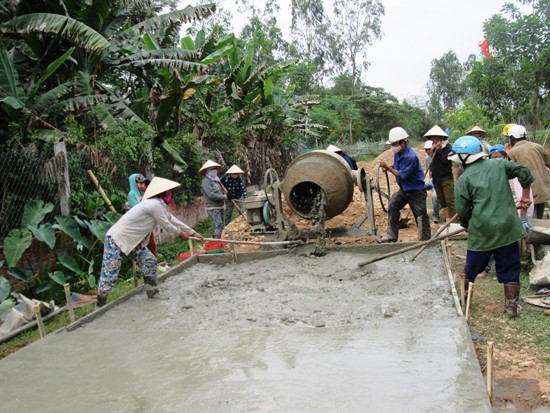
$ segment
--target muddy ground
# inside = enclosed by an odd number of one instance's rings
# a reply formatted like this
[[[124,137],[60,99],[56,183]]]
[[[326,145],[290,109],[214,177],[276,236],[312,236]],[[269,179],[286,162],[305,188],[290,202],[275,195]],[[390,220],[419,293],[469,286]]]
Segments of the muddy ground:
[[[547,375],[548,367],[543,366],[536,356],[530,353],[523,348],[511,348],[506,345],[506,349],[495,350],[495,397],[493,401],[493,406],[512,412],[537,412],[550,410],[550,379]],[[327,226],[331,228],[342,226],[353,226],[364,214],[366,210],[363,196],[356,186],[353,201],[347,209],[340,215],[328,221]],[[466,242],[453,241],[449,247],[452,271],[455,278],[462,274],[463,258],[466,254]],[[249,227],[243,218],[238,218],[227,227],[225,232],[232,231],[235,239],[250,240],[259,240],[249,235]],[[374,202],[375,220],[381,236],[386,235],[387,215],[381,207],[377,194],[373,194]],[[359,167],[365,168],[368,174],[375,179],[378,161],[382,160],[390,164],[393,163],[393,153],[388,150],[380,155],[377,159],[369,163],[359,162]],[[477,308],[476,311],[483,313],[485,317],[494,317],[494,322],[500,324],[505,331],[508,327],[505,320],[501,313],[493,308],[503,303],[488,304],[489,308]],[[409,226],[400,230],[399,235],[399,242],[418,241],[418,230],[411,216]],[[353,244],[358,245],[375,242],[374,237],[357,237],[355,238],[337,238],[327,240],[327,245],[336,244]],[[474,343],[481,365],[485,367],[486,340],[482,340]],[[286,208],[285,210],[291,220],[300,226],[304,226],[308,223],[301,219]],[[415,149],[423,165],[426,157],[423,148],[419,147]],[[236,251],[249,251],[258,248],[247,246],[237,246]],[[398,189],[394,178],[390,175],[391,191]],[[441,224],[432,223],[432,236]],[[403,218],[406,214],[406,210],[401,213]],[[364,222],[363,227],[367,227],[368,223]]]

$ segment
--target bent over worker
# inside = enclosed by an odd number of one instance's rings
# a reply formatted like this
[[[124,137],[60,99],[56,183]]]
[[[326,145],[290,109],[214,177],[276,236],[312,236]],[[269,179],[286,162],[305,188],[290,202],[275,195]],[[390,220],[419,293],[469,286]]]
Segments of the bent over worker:
[[[168,212],[166,206],[167,201],[170,197],[170,190],[180,185],[179,183],[159,177],[154,177],[143,196],[143,200],[128,211],[108,230],[104,242],[104,250],[101,273],[99,282],[97,298],[97,308],[105,305],[109,294],[119,274],[123,254],[128,256],[134,260],[144,275],[144,281],[148,298],[152,298],[159,291],[157,287],[157,259],[146,246],[150,233],[157,223],[167,231],[177,235],[183,240],[187,240],[192,236],[204,242],[202,236]]]
[[[501,159],[486,159],[487,155],[483,152],[481,143],[477,138],[470,136],[463,136],[453,144],[450,159],[464,166],[464,171],[456,183],[455,188],[456,209],[462,226],[468,230],[467,255],[464,270],[465,274],[464,289],[467,295],[469,283],[474,282],[476,278],[486,267],[492,254],[496,264],[495,268],[498,281],[504,285],[505,305],[505,313],[511,317],[517,316],[517,306],[520,290],[519,276],[521,271],[519,240],[526,236],[526,232],[520,220],[508,180],[517,177],[523,189],[520,205],[520,215],[525,216],[530,205],[530,186],[534,179],[527,167]]]
[[[388,171],[396,177],[397,184],[399,185],[399,190],[392,195],[389,202],[387,236],[381,239],[382,242],[396,242],[398,238],[400,212],[408,203],[418,225],[418,218],[421,217],[422,225],[421,240],[429,240],[431,236],[431,229],[426,207],[426,192],[424,178],[424,173],[419,159],[415,152],[406,142],[409,136],[403,128],[399,127],[395,127],[389,131],[389,139],[386,143],[391,145],[391,149],[394,153],[394,162],[392,167],[383,162],[379,162],[384,171]]]

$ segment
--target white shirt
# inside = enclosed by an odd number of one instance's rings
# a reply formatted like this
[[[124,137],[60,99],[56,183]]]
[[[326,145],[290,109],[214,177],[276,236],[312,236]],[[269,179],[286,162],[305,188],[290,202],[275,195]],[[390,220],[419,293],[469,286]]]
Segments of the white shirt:
[[[516,207],[521,207],[521,201],[523,193],[523,189],[518,179],[515,178],[508,181],[512,190],[512,194],[513,194]],[[531,189],[530,194],[530,198],[531,204],[527,210],[526,215],[527,217],[532,218],[534,214],[534,202],[533,193]],[[521,211],[519,208],[518,213],[521,217]]]
[[[148,240],[149,235],[157,223],[165,230],[176,235],[181,229],[189,235],[194,234],[194,230],[169,213],[165,204],[160,198],[153,198],[144,200],[132,208],[119,219],[108,231],[106,235],[111,236],[116,244],[125,255],[129,255],[130,252],[146,239]]]

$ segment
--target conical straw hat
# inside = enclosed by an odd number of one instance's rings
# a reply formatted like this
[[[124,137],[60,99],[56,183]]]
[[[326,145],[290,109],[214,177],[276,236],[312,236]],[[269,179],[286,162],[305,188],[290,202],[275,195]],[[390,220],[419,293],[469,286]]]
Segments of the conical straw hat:
[[[207,160],[200,169],[199,172],[200,173],[201,173],[211,168],[215,168],[222,169],[223,167],[219,164],[211,160]]]
[[[471,133],[478,132],[486,134],[487,132],[478,126],[477,125],[472,128],[472,129],[467,132],[467,136],[468,135]]]
[[[234,165],[226,171],[226,174],[240,174],[245,172],[238,167],[239,166]]]
[[[143,196],[143,199],[148,199],[152,197],[161,193],[180,186],[180,183],[174,181],[159,177],[154,177],[151,182],[148,186]]]
[[[342,151],[341,149],[336,146],[331,144],[331,145],[328,146],[326,150],[330,152],[338,152]]]
[[[449,137],[445,131],[437,125],[434,125],[429,131],[424,134],[424,137],[442,137],[447,138]]]

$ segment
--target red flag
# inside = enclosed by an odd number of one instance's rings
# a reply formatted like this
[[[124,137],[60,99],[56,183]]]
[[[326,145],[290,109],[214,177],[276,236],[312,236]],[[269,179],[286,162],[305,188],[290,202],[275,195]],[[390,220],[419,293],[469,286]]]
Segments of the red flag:
[[[486,58],[490,59],[492,57],[489,50],[489,45],[486,39],[484,39],[484,41],[480,43],[479,44],[479,45],[483,52]]]

